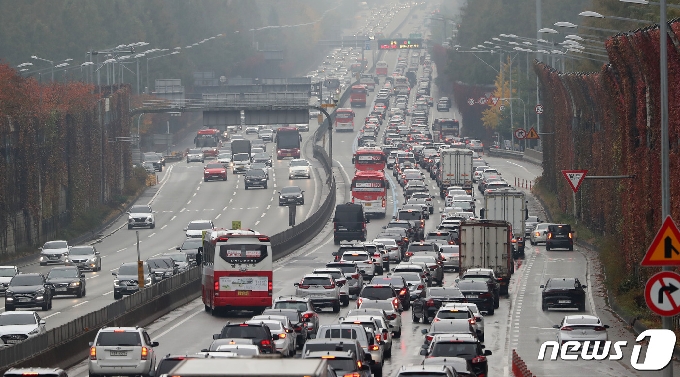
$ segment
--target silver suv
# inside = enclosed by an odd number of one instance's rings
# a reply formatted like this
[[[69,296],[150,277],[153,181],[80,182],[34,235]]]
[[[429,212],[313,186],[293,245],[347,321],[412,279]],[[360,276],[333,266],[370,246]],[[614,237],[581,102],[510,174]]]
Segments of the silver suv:
[[[351,252],[345,252],[342,256],[340,262],[352,262],[357,264],[357,266],[364,276],[365,277],[369,277],[369,279],[375,275],[375,265],[371,256],[368,252],[364,251],[355,251]]]
[[[338,285],[330,274],[306,274],[299,283],[295,283],[296,289],[296,296],[309,297],[315,308],[332,307],[334,313],[338,313],[340,310],[340,291]]]
[[[154,213],[151,207],[147,205],[133,205],[128,212],[128,229],[132,229],[134,227],[148,227],[151,229],[155,229],[155,218]]]
[[[152,342],[145,329],[138,327],[103,327],[97,334],[94,341],[90,343],[89,372],[89,377],[101,377],[105,375],[128,376],[151,376],[155,370],[156,358],[154,347],[159,346],[158,342]]]

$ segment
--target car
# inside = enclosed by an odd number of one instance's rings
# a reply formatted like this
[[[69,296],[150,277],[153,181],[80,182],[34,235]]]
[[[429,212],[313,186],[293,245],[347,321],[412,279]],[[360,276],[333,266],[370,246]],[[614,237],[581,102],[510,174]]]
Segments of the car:
[[[61,240],[55,241],[49,241],[44,244],[40,249],[40,255],[39,262],[41,266],[45,266],[49,264],[64,264],[68,256],[70,249],[67,241]]]
[[[499,298],[501,293],[506,294],[508,292],[501,292],[501,285],[499,281],[496,277],[495,273],[493,269],[483,268],[469,268],[462,274],[461,279],[464,280],[468,280],[481,281],[486,283],[489,287],[489,291],[493,293],[494,297],[494,307],[497,308],[499,307]]]
[[[421,255],[422,253],[433,252],[437,252],[438,244],[431,242],[422,241],[418,242],[414,242],[409,244],[406,251],[405,255],[406,259],[407,259],[413,256]]]
[[[254,139],[256,140],[251,140],[251,146],[252,150],[251,151],[251,155],[262,153],[266,152],[266,142],[260,139]],[[256,148],[260,148],[263,150],[261,151],[257,150]]]
[[[218,334],[213,335],[213,340],[222,339],[247,339],[259,347],[261,353],[270,354],[275,353],[275,348],[273,336],[268,326],[263,323],[233,323],[227,322],[227,323]]]
[[[371,283],[364,286],[358,296],[357,301],[357,308],[360,308],[364,300],[387,302],[391,304],[395,311],[403,310],[399,296],[394,287],[390,284],[375,284]]]
[[[232,155],[232,164],[233,174],[242,173],[246,173],[250,167],[251,159],[251,155],[248,153],[236,153]]]
[[[229,151],[229,153],[219,153],[217,157],[217,162],[221,164],[226,169],[230,168],[231,166],[232,159],[232,155]]]
[[[434,213],[434,209],[433,198],[429,193],[423,192],[415,192],[408,198],[411,199],[420,199],[424,200],[424,205],[425,203],[428,207],[429,213],[432,214]]]
[[[201,349],[201,352],[229,352],[233,354],[233,356],[248,356],[259,355],[261,354],[259,346],[254,344],[252,339],[228,338],[218,339],[213,340],[208,349]]]
[[[11,279],[19,273],[18,266],[0,266],[0,292],[4,295],[7,288]]]
[[[160,281],[166,278],[170,278],[179,272],[178,266],[177,266],[172,258],[168,257],[159,256],[148,258],[146,261],[155,277],[155,281]]]
[[[343,253],[340,260],[342,262],[350,262],[355,263],[364,277],[372,278],[375,274],[375,265],[371,256],[368,252],[364,251],[354,251]],[[333,252],[334,256],[340,252]]]
[[[273,130],[264,128],[258,131],[258,138],[266,142],[272,142],[274,139],[274,134]]]
[[[127,262],[122,264],[117,271],[112,272],[112,275],[116,277],[113,281],[113,285],[114,289],[113,296],[115,300],[121,299],[125,295],[130,295],[139,291],[140,287],[138,280],[138,262]],[[149,265],[145,262],[143,262],[144,287],[148,287],[155,283],[155,277],[151,270]]]
[[[445,245],[439,245],[438,250],[440,254],[444,259],[443,262],[442,267],[446,272],[446,270],[455,271],[459,271],[460,266],[459,261],[459,245],[451,245],[447,244]]]
[[[63,369],[57,368],[28,367],[24,368],[9,368],[3,375],[3,377],[23,377],[27,376],[42,377],[68,377],[68,374]]]
[[[570,251],[573,251],[574,237],[569,224],[552,224],[548,226],[546,238],[546,251],[549,251],[555,248],[566,248]]]
[[[485,327],[484,316],[488,313],[480,311],[476,304],[468,302],[463,303],[449,303],[444,305],[440,310],[450,310],[450,309],[462,311],[469,311],[471,315],[467,317],[475,330],[478,338],[484,343],[485,335],[484,329]]]
[[[433,320],[433,321],[429,329],[422,329],[421,332],[425,336],[423,346],[429,346],[435,336],[442,334],[463,334],[478,338],[474,325],[467,319],[449,319],[447,320]]]
[[[187,354],[175,355],[168,354],[157,362],[155,373],[152,375],[157,376],[167,376],[170,372],[175,367],[184,360],[192,358],[197,358],[202,356],[198,355],[185,355]]]
[[[452,369],[445,365],[407,365],[401,367],[394,377],[420,377],[418,376],[427,377],[456,377],[460,375],[456,373]]]
[[[359,308],[350,310],[347,314],[347,317],[363,315],[376,316],[384,317],[387,322],[392,333],[393,338],[400,338],[402,331],[402,325],[401,312],[395,308],[392,304],[383,300],[364,300]]]
[[[291,357],[295,355],[297,349],[296,340],[296,336],[294,336],[294,331],[286,317],[282,318],[282,320],[286,320],[286,323],[274,318],[280,316],[271,316],[259,315],[246,322],[246,324],[261,324],[265,325],[269,328],[275,348],[275,351],[285,357]]]
[[[326,264],[326,268],[337,268],[341,270],[346,278],[350,296],[351,295],[355,295],[359,293],[364,284],[364,278],[357,264],[353,262],[346,262],[339,261],[335,262],[331,262]]]
[[[346,240],[352,241],[353,240],[366,241],[367,237],[367,225],[370,221],[366,216],[362,205],[349,202],[336,205],[335,213],[332,219],[334,231],[334,244],[339,245],[341,241]]]
[[[360,324],[366,329],[370,330],[373,332],[378,344],[383,350],[383,354],[385,358],[390,358],[392,350],[392,333],[388,322],[385,317],[381,316],[367,315],[352,315],[354,316],[340,317],[338,321],[342,324]]]
[[[252,169],[257,169],[262,170],[265,174],[267,180],[271,179],[270,178],[269,173],[269,169],[265,162],[259,162],[255,163],[255,162],[251,164],[249,169],[254,170]]]
[[[302,320],[306,323],[307,333],[310,337],[312,334],[316,334],[320,324],[319,316],[316,312],[311,300],[309,297],[285,296],[280,296],[273,301],[273,309],[294,309],[300,313]]]
[[[411,309],[413,322],[418,323],[422,319],[423,323],[430,323],[430,318],[434,318],[440,307],[446,303],[453,302],[466,302],[466,298],[459,288],[455,287],[429,287],[422,290],[419,296],[413,301]]]
[[[10,282],[5,293],[5,311],[13,311],[17,308],[41,307],[44,312],[52,308],[53,289],[51,285],[47,283],[44,275],[37,273],[23,273],[13,277]]]
[[[159,343],[151,340],[151,338],[145,329],[140,327],[103,327],[97,333],[93,342],[91,341],[88,362],[89,376],[103,376],[107,375],[128,376],[152,376],[156,369],[156,355],[154,349]]]
[[[374,277],[369,284],[372,285],[391,285],[400,301],[401,301],[401,308],[404,310],[408,310],[410,306],[409,284],[403,276],[395,275],[390,273],[384,276],[378,276]]]
[[[192,220],[184,229],[187,238],[200,238],[203,236],[203,232],[206,231],[214,230],[215,228],[212,220]]]
[[[153,163],[152,162],[144,161],[141,166],[142,166],[147,173],[148,174],[154,174],[155,176],[156,170],[156,169]]]
[[[330,368],[335,371],[338,375],[362,377],[371,377],[370,367],[362,363],[357,354],[351,351],[335,351],[309,351],[303,355],[303,359],[324,359]]]
[[[218,180],[227,181],[227,170],[223,164],[223,163],[218,162],[216,163],[210,163],[204,166],[204,172],[203,176],[204,182],[208,182],[210,180]]]
[[[332,276],[328,274],[308,274],[303,277],[299,283],[294,283],[296,290],[296,296],[310,297],[311,301],[315,308],[319,309],[326,307],[332,307],[334,313],[338,313],[340,310],[340,290]]]
[[[431,282],[431,284],[435,284],[443,287],[444,273],[442,266],[443,262],[438,260],[437,255],[428,253],[427,255],[421,255],[425,253],[419,252],[409,258],[409,263],[414,264],[424,264],[429,271]]]
[[[132,229],[136,227],[147,227],[150,229],[155,229],[155,216],[151,206],[147,205],[134,205],[127,211],[128,217],[128,229]]]
[[[311,165],[307,160],[303,159],[292,159],[289,164],[289,179],[292,179],[302,177],[309,179],[311,178],[311,173],[312,169]]]
[[[485,346],[473,335],[467,334],[440,334],[433,337],[429,346],[421,350],[421,355],[426,355],[428,358],[433,357],[461,357],[470,362],[475,361],[472,364],[474,372],[478,375],[488,376],[488,365],[487,356],[493,355],[490,350],[484,350]]]
[[[548,227],[553,223],[538,223],[532,231],[529,239],[531,245],[537,245],[542,242],[545,243],[547,238]]]
[[[406,230],[407,242],[412,242],[420,239],[420,230],[417,225],[413,221],[405,220],[398,220],[392,219],[387,225],[382,228],[386,230],[393,228],[401,228]]]
[[[202,246],[203,239],[199,238],[187,237],[181,245],[176,247],[176,250],[186,254],[189,260],[191,266],[196,266],[196,256],[198,252],[198,248]]]
[[[542,310],[545,311],[552,308],[576,308],[581,312],[585,311],[586,305],[585,289],[587,286],[581,284],[578,278],[549,278],[545,284],[540,286],[542,290]]]
[[[186,156],[186,163],[195,162],[199,162],[204,163],[205,161],[204,153],[203,153],[202,149],[189,149]]]
[[[534,230],[535,226],[543,221],[537,216],[529,215],[525,220],[525,238],[526,238],[530,237],[531,233]]]
[[[299,123],[301,124],[297,124],[297,126],[296,126],[299,132],[309,132],[310,128],[308,123]]]
[[[254,154],[251,160],[252,164],[260,163],[264,163],[267,167],[272,167],[272,157],[266,153],[257,153],[259,154]]]
[[[377,244],[370,242],[363,243],[363,244],[367,252],[372,256],[374,267],[375,265],[375,271],[377,275],[382,275],[389,270],[389,260],[386,248],[381,244]]]
[[[96,250],[95,246],[87,245],[82,245],[80,246],[73,246],[70,250],[66,260],[65,264],[69,266],[76,266],[79,270],[101,271],[102,265],[102,259],[100,253]],[[0,276],[2,274],[0,266]]]
[[[569,315],[564,317],[559,325],[552,326],[558,330],[556,336],[557,342],[561,345],[569,341],[576,341],[581,343],[590,342],[588,348],[594,347],[594,342],[599,342],[600,347],[604,347],[604,342],[608,341],[608,334],[607,330],[609,326],[602,323],[599,317],[592,315]]]
[[[336,324],[322,325],[318,332],[317,339],[347,339],[353,342],[358,341],[363,349],[365,354],[370,356],[370,368],[375,377],[382,376],[384,348],[377,344],[375,329],[367,328],[360,323],[334,323]]]
[[[308,352],[329,351],[351,351],[357,354],[359,361],[368,366],[372,361],[370,354],[366,352],[359,341],[355,339],[339,338],[324,338],[320,339],[311,339],[307,341],[302,349],[302,355],[304,355]],[[369,372],[365,377],[371,377]]]
[[[290,205],[290,204],[299,205],[304,205],[304,190],[301,190],[299,186],[290,186],[282,188],[279,192],[279,201],[278,199],[279,206]]]
[[[457,282],[457,286],[465,296],[468,302],[475,303],[482,310],[486,311],[491,315],[493,315],[496,307],[495,294],[491,287],[487,283],[486,281],[470,280],[464,279]]]
[[[467,148],[473,151],[478,152],[479,152],[483,151],[483,143],[479,140],[470,140],[468,144],[467,143]]]
[[[312,274],[330,274],[334,279],[338,285],[340,290],[340,298],[342,306],[348,306],[350,298],[349,290],[349,286],[346,278],[342,270],[338,268],[318,268],[313,270]]]
[[[55,267],[50,270],[46,278],[46,282],[54,287],[53,290],[53,295],[74,295],[79,298],[86,296],[86,282],[84,274],[80,271],[78,267],[72,266],[63,266],[61,267]]]
[[[457,377],[478,377],[472,369],[472,363],[460,357],[431,357],[423,359],[421,364],[424,366],[444,366],[456,372]]]
[[[301,312],[294,308],[286,309],[278,308],[280,309],[273,308],[265,309],[262,313],[263,316],[285,316],[290,321],[291,329],[295,331],[296,337],[295,343],[297,348],[301,349],[306,341],[310,336],[310,332],[305,318]],[[283,323],[286,324],[285,320]]]
[[[245,190],[254,187],[260,187],[266,189],[268,188],[268,178],[264,171],[260,169],[253,169],[251,170],[246,170],[244,179],[245,183],[244,182]]]
[[[46,333],[45,320],[40,317],[36,311],[6,311],[0,314],[0,338],[5,345],[9,345],[18,343],[35,336]]]
[[[255,126],[247,126],[245,129],[245,133],[246,135],[253,134],[258,134],[259,130],[259,127]]]
[[[143,162],[148,162],[152,164],[154,169],[154,171],[162,172],[163,168],[164,162],[161,155],[157,153],[153,152],[147,152],[143,154]]]
[[[394,262],[401,262],[401,249],[399,245],[395,239],[391,238],[377,238],[372,241],[372,243],[377,244],[383,245],[383,246],[387,252],[387,256],[389,261]]]

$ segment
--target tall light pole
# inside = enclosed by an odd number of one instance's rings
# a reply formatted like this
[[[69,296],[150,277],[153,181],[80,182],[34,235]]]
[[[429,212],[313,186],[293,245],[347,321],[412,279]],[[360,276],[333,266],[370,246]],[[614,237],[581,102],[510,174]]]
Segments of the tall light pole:
[[[54,61],[49,60],[37,57],[38,56],[34,55],[30,57],[32,58],[32,59],[44,61],[50,63],[52,67],[51,76],[51,81],[54,81]]]
[[[170,53],[153,57],[147,58],[146,65],[146,82],[147,92],[150,93],[149,80],[149,60],[151,60],[173,55],[179,54],[180,52],[181,51],[177,50]],[[188,45],[187,48],[189,48]]]

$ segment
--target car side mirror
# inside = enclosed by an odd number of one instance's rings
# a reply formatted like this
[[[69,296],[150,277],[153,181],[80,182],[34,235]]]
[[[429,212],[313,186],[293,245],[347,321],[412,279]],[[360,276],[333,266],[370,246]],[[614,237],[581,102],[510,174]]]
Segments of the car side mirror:
[[[80,276],[82,278],[86,277],[85,276],[85,275],[81,273]]]
[[[174,249],[178,250],[181,250],[181,246],[178,246]]]
[[[100,255],[100,252],[99,251],[95,251],[95,255]]]
[[[427,354],[427,350],[425,349],[421,349],[420,351],[420,355],[422,356],[426,356]]]
[[[46,321],[43,319],[42,318],[39,322],[39,324],[44,325],[46,324]],[[607,327],[608,329],[608,326]]]
[[[296,286],[299,286],[299,284],[300,283],[296,282],[295,281],[294,286],[298,287]]]
[[[337,250],[336,252],[335,250],[333,253],[332,251],[332,256],[337,256],[338,254]]]
[[[275,341],[281,339],[280,335],[284,335],[282,334],[273,334],[275,335],[271,335],[273,336],[271,337],[273,341]]]
[[[184,227],[186,228],[183,228],[184,231],[187,231],[188,228]]]
[[[484,352],[484,356],[490,356],[492,355],[492,351],[488,350],[485,350]]]
[[[41,247],[37,248],[42,251],[44,249]]]
[[[112,274],[113,276],[117,276],[116,272],[112,272]]]
[[[155,341],[151,343],[151,347],[155,347],[159,346],[159,342]]]
[[[213,339],[216,340],[220,338],[220,334],[213,334]]]
[[[540,285],[540,287],[541,289],[545,288],[545,285]]]
[[[366,274],[365,270],[360,270],[360,272],[359,270],[360,274],[364,275],[365,274]]]

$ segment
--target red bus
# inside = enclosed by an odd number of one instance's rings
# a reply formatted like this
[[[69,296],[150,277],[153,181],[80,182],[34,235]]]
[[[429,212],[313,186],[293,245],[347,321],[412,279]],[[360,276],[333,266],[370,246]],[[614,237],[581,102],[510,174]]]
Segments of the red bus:
[[[386,216],[386,207],[387,191],[389,185],[383,171],[357,171],[352,179],[351,190],[352,203],[361,204],[364,208],[364,213],[368,216],[373,216],[383,218]]]
[[[276,133],[275,139],[277,151],[277,160],[280,160],[286,157],[292,157],[295,159],[300,158],[300,150],[302,138],[297,127],[282,127],[277,130]]]
[[[339,108],[336,112],[335,121],[335,125],[336,131],[346,131],[353,132],[354,128],[354,119],[355,115],[354,111],[350,108]]]
[[[454,119],[439,118],[441,119],[435,119],[436,127],[439,131],[439,142],[452,143],[454,139],[459,137],[460,131],[459,121]]]
[[[220,131],[216,129],[209,129],[205,128],[207,129],[202,129],[198,131],[197,135],[194,140],[196,148],[209,147],[217,147],[220,140]]]
[[[383,61],[379,61],[376,63],[375,74],[379,76],[387,76],[388,74],[388,66],[387,62]]]
[[[355,85],[351,87],[350,96],[350,107],[365,107],[367,100],[367,94],[368,92],[366,86],[362,85]]]
[[[266,308],[272,306],[273,282],[273,263],[271,243],[269,237],[251,230],[221,230],[207,231],[204,238],[202,250],[202,299],[206,311],[233,310],[249,310],[260,313]]]
[[[357,171],[383,171],[386,165],[386,156],[380,147],[359,147],[357,150],[352,159],[354,165]]]

